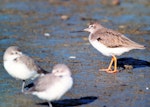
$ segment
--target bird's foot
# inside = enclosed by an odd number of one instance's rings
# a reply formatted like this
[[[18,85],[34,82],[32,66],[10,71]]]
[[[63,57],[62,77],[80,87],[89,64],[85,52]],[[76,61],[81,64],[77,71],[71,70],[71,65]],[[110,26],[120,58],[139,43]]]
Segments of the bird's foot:
[[[108,73],[114,73],[118,72],[118,70],[106,69],[101,69],[98,71],[104,71]]]
[[[49,107],[53,107],[50,101],[49,103],[48,101]]]

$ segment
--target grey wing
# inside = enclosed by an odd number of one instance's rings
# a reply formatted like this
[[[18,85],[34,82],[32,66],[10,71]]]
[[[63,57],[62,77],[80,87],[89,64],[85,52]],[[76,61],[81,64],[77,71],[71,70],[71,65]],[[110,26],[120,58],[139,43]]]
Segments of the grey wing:
[[[34,86],[30,90],[32,90],[32,91],[38,91],[39,92],[39,91],[43,91],[46,90],[48,88],[52,87],[55,84],[59,81],[58,79],[60,79],[53,75],[53,74],[47,74],[48,75],[42,76],[42,77],[38,78],[38,80],[34,83]],[[56,78],[57,78],[57,79]],[[57,81],[56,81],[57,80]]]
[[[23,54],[18,58],[21,60],[18,60],[22,63],[23,63],[31,70],[37,71],[38,70],[38,66],[36,64],[33,59],[28,56],[27,56],[24,54]]]
[[[25,62],[25,66],[26,64],[28,68],[32,70],[37,71],[39,74],[44,73],[44,74],[49,73],[36,64],[34,60],[28,56],[24,54],[23,54],[21,58],[20,56],[21,62],[22,60],[24,64]]]
[[[138,44],[132,41],[126,37],[122,34],[112,30],[108,29],[104,29],[103,31],[96,32],[97,38],[96,37],[97,41],[98,41],[103,44],[110,48],[123,47],[129,47],[133,46],[134,48],[134,45],[138,45]]]

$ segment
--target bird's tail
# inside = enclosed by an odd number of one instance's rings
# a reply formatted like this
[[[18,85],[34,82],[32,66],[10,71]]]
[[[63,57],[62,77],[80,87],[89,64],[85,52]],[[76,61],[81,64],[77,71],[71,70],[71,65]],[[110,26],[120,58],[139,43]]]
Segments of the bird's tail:
[[[39,66],[38,65],[39,68],[37,72],[40,74],[45,74],[49,73],[49,72],[45,70]]]
[[[132,42],[128,45],[133,49],[144,49],[147,48],[143,45],[137,43],[133,41],[130,41]]]
[[[143,49],[147,48],[143,45],[138,44],[134,46],[136,47],[134,48],[139,49]]]
[[[25,89],[23,93],[26,94],[32,94],[32,92],[34,88],[34,83],[33,82],[31,83],[27,85],[26,85],[24,89]]]

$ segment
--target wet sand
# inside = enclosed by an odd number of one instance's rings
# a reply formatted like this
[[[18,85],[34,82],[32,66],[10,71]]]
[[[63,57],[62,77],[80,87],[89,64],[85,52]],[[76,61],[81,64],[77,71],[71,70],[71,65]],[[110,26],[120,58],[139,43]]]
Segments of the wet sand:
[[[71,68],[74,80],[74,85],[72,89],[62,97],[60,101],[53,102],[54,107],[76,107],[74,106],[83,107],[150,107],[150,26],[150,4],[148,0],[122,0],[120,5],[114,5],[97,0],[92,1],[80,0],[31,0],[6,0],[0,2],[0,54],[1,62],[0,66],[1,72],[0,85],[1,89],[0,104],[1,107],[46,107],[48,104],[34,96],[20,93],[22,82],[11,77],[8,74],[3,67],[2,60],[3,53],[8,46],[15,45],[21,47],[24,52],[36,60],[38,64],[50,72],[54,64],[61,63],[65,63]],[[142,44],[146,46],[146,50],[133,50],[118,57],[118,65],[121,72],[114,74],[108,74],[105,72],[100,72],[99,69],[107,67],[111,58],[104,56],[91,46],[88,40],[89,33],[81,32],[71,33],[72,31],[76,31],[84,29],[90,21],[97,21],[106,27],[116,30],[124,34],[135,42]]]

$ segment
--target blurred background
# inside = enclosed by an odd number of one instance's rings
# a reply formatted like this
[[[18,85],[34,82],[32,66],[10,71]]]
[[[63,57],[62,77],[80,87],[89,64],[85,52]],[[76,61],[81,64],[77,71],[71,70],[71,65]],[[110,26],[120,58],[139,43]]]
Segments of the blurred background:
[[[42,67],[50,72],[53,66],[58,63],[65,63],[71,68],[74,80],[74,86],[70,91],[63,96],[61,100],[53,103],[54,107],[72,107],[76,106],[81,107],[150,107],[150,35],[150,0],[20,0],[0,0],[0,66],[0,107],[41,107],[48,106],[48,104],[34,96],[30,95],[25,95],[20,92],[20,87],[22,82],[13,78],[7,73],[3,67],[3,55],[6,48],[12,45],[16,45],[20,47],[24,53],[28,54],[31,57]],[[71,33],[74,31],[84,30],[91,21],[96,21],[108,28],[118,31],[136,42],[146,46],[146,50],[133,50],[118,57],[118,62],[121,72],[114,74],[109,74],[99,71],[100,68],[106,68],[111,58],[104,56],[91,46],[88,40],[89,33],[79,32]]]

